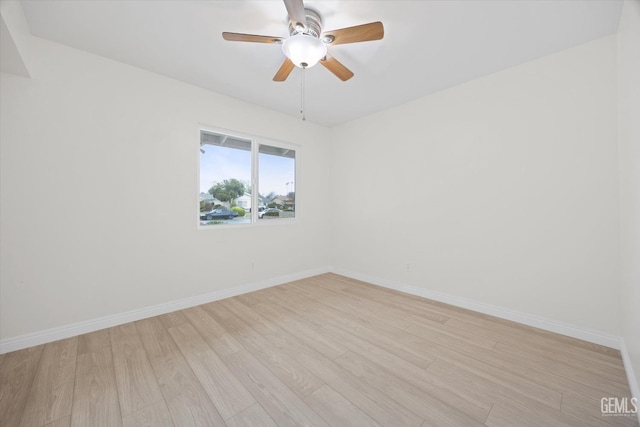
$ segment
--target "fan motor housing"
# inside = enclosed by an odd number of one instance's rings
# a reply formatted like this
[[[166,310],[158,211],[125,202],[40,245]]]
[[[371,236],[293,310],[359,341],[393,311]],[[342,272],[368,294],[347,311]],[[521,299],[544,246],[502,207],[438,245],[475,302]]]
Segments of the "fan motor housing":
[[[322,27],[322,20],[319,14],[315,11],[309,8],[305,8],[306,22],[307,29],[301,32],[290,23],[289,26],[289,31],[290,35],[301,34],[305,34],[310,35],[316,38],[319,38],[321,33]]]

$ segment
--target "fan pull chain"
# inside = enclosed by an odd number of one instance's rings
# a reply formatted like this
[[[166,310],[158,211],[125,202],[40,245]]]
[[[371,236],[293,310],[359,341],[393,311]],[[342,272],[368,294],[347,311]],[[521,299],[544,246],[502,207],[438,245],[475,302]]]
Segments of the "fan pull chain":
[[[300,110],[301,116],[303,121],[307,120],[306,119],[304,111],[305,103],[305,72],[306,68],[302,68],[301,87],[301,105]]]

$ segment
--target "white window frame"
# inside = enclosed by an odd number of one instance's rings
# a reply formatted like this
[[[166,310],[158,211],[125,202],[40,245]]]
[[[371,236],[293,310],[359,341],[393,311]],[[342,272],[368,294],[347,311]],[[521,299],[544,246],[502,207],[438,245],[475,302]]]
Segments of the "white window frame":
[[[199,149],[202,148],[200,144],[202,131],[226,135],[237,138],[251,141],[251,185],[252,189],[251,208],[251,222],[242,224],[229,224],[201,225],[199,216],[196,217],[198,230],[231,229],[253,227],[261,227],[277,225],[292,225],[296,224],[300,221],[301,213],[301,200],[298,193],[300,187],[301,153],[301,145],[259,136],[204,124],[199,124],[197,131],[198,150],[196,152],[198,155],[197,159],[196,208],[196,212],[199,213],[200,205],[200,153]],[[274,218],[264,221],[259,221],[258,212],[259,201],[257,196],[259,188],[259,145],[266,145],[293,150],[295,151],[295,175],[294,179],[295,203],[295,214],[294,218]]]

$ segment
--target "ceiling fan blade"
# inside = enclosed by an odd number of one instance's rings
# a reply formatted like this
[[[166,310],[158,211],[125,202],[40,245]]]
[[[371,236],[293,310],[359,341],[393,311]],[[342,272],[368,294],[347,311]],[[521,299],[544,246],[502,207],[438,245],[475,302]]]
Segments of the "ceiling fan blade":
[[[354,73],[337,60],[335,58],[328,56],[319,61],[322,65],[343,81],[349,80],[350,78],[354,76]]]
[[[303,0],[284,0],[285,5],[290,21],[292,28],[297,29],[300,25],[306,30],[307,26],[306,15]]]
[[[327,43],[333,45],[352,43],[376,40],[381,40],[384,36],[384,28],[381,22],[377,21],[371,23],[324,32],[322,34],[320,38]],[[332,42],[325,39],[333,38]]]
[[[223,32],[222,35],[225,40],[230,41],[252,42],[259,43],[282,43],[283,39],[282,37],[268,36],[227,32]]]
[[[291,72],[294,68],[295,66],[293,62],[289,59],[287,57],[284,62],[273,78],[274,81],[281,82],[286,80]]]

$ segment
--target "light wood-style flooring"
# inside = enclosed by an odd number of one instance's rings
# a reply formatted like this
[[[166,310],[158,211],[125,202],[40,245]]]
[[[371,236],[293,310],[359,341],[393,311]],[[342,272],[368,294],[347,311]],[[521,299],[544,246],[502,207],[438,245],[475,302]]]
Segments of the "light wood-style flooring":
[[[631,396],[618,351],[331,274],[327,274],[7,354],[0,355],[0,425],[5,427],[74,426],[421,426],[637,426],[637,418],[601,416],[600,398]]]

